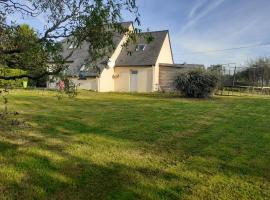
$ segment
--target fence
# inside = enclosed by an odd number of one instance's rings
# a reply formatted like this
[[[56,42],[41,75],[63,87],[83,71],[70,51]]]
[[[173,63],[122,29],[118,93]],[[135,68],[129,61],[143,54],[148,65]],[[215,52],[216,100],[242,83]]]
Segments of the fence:
[[[231,64],[212,66],[208,69],[215,73],[216,73],[219,78],[218,92],[216,93],[219,95],[270,95],[270,66],[251,66],[253,67],[245,66],[238,66],[232,62]]]

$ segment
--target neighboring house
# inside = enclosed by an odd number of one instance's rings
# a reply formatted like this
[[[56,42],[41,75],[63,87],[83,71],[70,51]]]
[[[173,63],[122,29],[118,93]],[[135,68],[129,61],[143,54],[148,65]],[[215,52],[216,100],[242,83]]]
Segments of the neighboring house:
[[[137,44],[131,44],[126,48],[122,47],[127,38],[123,35],[116,34],[114,37],[115,50],[110,57],[109,61],[103,60],[98,65],[99,71],[95,68],[85,67],[85,63],[91,58],[88,52],[89,44],[85,43],[79,48],[75,50],[72,56],[68,61],[69,65],[68,74],[71,77],[72,81],[78,85],[80,89],[92,90],[102,92],[151,92],[163,90],[173,90],[173,76],[177,71],[190,66],[186,65],[175,65],[174,62],[170,40],[169,31],[161,31],[142,33],[145,34],[150,34],[155,39],[148,44],[143,37],[140,38]],[[64,56],[69,54],[72,49],[72,44],[63,41]],[[133,22],[126,22],[121,25],[130,30],[133,30]],[[55,84],[48,84],[48,87],[55,87]],[[133,50],[131,55],[128,54],[128,50]]]

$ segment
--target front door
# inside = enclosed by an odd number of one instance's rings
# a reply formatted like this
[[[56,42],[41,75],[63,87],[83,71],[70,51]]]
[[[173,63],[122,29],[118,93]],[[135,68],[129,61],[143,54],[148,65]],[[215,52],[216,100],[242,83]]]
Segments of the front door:
[[[138,71],[134,70],[131,70],[130,73],[130,92],[137,92],[138,90]]]

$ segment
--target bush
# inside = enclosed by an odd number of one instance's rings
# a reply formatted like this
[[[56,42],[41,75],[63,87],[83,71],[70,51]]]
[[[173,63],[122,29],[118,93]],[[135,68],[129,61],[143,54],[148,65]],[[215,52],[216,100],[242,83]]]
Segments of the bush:
[[[8,80],[1,80],[0,78],[0,88],[3,87],[7,86],[10,87],[14,88],[21,87],[22,87],[22,82],[25,80],[27,80],[27,78],[22,78],[24,79]],[[25,74],[26,72],[22,70],[18,69],[13,69],[0,67],[0,75],[3,76],[13,76]]]
[[[184,95],[187,97],[198,98],[205,98],[212,94],[217,87],[218,81],[218,79],[216,75],[203,69],[194,69],[190,70],[186,70],[180,73],[175,80],[176,88],[178,90]]]

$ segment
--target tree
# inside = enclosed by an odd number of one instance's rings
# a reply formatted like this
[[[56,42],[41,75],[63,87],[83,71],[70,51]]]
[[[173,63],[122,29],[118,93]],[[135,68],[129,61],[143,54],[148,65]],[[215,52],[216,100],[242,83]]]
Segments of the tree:
[[[261,86],[259,87],[269,86],[270,82],[270,58],[260,58],[253,60],[248,63],[248,67],[245,69],[241,71],[236,74],[238,82],[239,80],[241,84],[242,84],[250,86]]]
[[[1,34],[7,39],[3,43],[2,49],[7,52],[0,54],[0,61],[2,65],[8,68],[19,69],[29,72],[27,75],[32,76],[45,72],[47,67],[47,59],[52,50],[38,42],[39,39],[36,33],[28,25],[24,24],[23,25],[17,26],[7,29],[6,35]]]
[[[206,69],[209,71],[214,72],[218,74],[221,72],[222,72],[223,66],[220,64],[215,64],[217,65],[212,65]]]
[[[255,76],[257,84],[261,86],[262,87],[266,85],[268,86],[269,85],[270,75],[270,59],[268,58],[259,58],[255,60],[250,62],[250,64],[249,68],[251,68],[255,69]]]
[[[25,0],[21,1],[5,0],[0,0],[0,63],[9,68],[19,68],[27,71],[29,73],[18,76],[0,76],[0,79],[8,80],[26,77],[32,79],[38,79],[44,76],[58,73],[66,68],[66,60],[72,55],[72,51],[65,59],[61,54],[61,46],[58,41],[65,38],[72,38],[73,46],[78,47],[85,41],[90,42],[89,51],[93,62],[106,55],[114,49],[113,36],[117,31],[120,34],[126,34],[130,37],[125,44],[126,47],[129,42],[135,42],[137,37],[140,33],[140,30],[129,31],[120,25],[122,11],[127,10],[133,14],[137,23],[139,24],[139,15],[137,6],[135,0]],[[6,18],[13,14],[24,16],[27,15],[34,18],[44,14],[48,20],[47,25],[43,33],[38,33],[26,25],[20,26],[13,24],[8,24]],[[53,64],[48,71],[48,60]]]
[[[221,64],[217,64],[215,65],[211,65],[211,66],[207,68],[207,71],[213,74],[216,74],[214,75],[218,78],[218,82],[217,85],[218,89],[222,89],[224,84],[225,78],[224,72],[223,69],[223,65]]]

